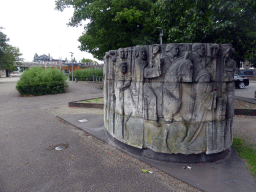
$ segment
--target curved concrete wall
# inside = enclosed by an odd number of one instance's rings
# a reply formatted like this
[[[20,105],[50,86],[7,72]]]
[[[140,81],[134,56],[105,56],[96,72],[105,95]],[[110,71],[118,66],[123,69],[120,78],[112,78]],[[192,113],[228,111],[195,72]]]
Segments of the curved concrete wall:
[[[193,44],[177,44],[151,45],[122,48],[107,52],[104,58],[104,73],[105,77],[104,86],[104,93],[105,103],[104,114],[105,126],[107,130],[113,137],[126,144],[139,148],[147,148],[156,152],[174,154],[193,154],[204,153],[209,154],[221,152],[231,146],[232,142],[232,125],[234,113],[234,84],[233,80],[236,62],[232,59],[234,52],[230,44],[205,44],[195,43]]]

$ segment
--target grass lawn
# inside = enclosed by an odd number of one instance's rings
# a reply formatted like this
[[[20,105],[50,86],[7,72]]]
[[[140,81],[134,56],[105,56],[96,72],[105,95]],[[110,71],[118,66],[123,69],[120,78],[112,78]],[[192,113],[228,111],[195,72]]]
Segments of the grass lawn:
[[[233,146],[234,148],[237,152],[241,158],[245,160],[245,163],[247,167],[250,172],[254,177],[256,183],[256,152],[252,145],[247,144],[245,140],[240,138],[234,138],[233,142]],[[256,145],[255,143],[254,146]]]
[[[80,101],[77,103],[89,103],[100,104],[104,104],[104,98],[95,98],[97,99],[93,99],[84,101]]]

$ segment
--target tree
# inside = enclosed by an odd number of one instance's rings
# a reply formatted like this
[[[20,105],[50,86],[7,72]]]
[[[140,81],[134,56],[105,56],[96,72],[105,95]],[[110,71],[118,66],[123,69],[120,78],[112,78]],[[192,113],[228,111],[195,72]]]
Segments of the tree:
[[[106,51],[113,49],[117,49],[120,47],[125,47],[146,44],[151,44],[156,42],[159,34],[156,28],[156,23],[152,20],[154,13],[152,10],[153,3],[155,0],[83,0],[76,0],[72,1],[68,0],[56,0],[56,9],[61,11],[70,5],[74,7],[74,14],[69,24],[71,26],[78,26],[82,20],[90,19],[90,23],[85,26],[85,33],[78,39],[81,44],[80,49],[92,53],[95,58],[102,60]]]
[[[256,4],[254,0],[234,0],[230,1],[224,0],[195,0],[197,1],[185,0],[181,1],[177,0],[168,1],[162,0],[158,0],[157,8],[158,14],[157,21],[165,30],[167,32],[165,38],[170,42],[191,43],[189,42],[216,43],[220,44],[225,43],[231,43],[236,51],[235,59],[239,67],[241,61],[248,59],[253,56],[250,54],[245,54],[249,51],[252,52],[255,50],[256,32],[256,25],[255,21],[256,15]]]
[[[0,58],[4,53],[4,47],[7,46],[7,41],[9,40],[5,34],[0,31],[0,54]],[[0,29],[1,31],[2,27],[0,27]]]
[[[16,70],[16,66],[14,66],[14,62],[18,60],[19,60],[19,56],[21,55],[18,48],[12,46],[7,44],[3,49],[3,53],[1,57],[0,58],[0,69],[5,70],[8,77],[8,72]]]
[[[246,59],[254,58],[256,37],[256,2],[253,0],[161,0],[75,0],[56,0],[56,9],[61,10],[65,9],[69,5],[73,6],[75,10],[70,22],[69,26],[78,26],[82,20],[90,19],[90,23],[85,26],[85,32],[79,39],[81,44],[80,49],[92,53],[97,59],[102,59],[106,51],[130,46],[148,44],[153,44],[158,42],[158,36],[159,32],[155,27],[160,27],[164,30],[163,43],[215,43],[220,44],[227,43],[231,43],[236,51],[235,58],[238,65]]]
[[[90,59],[87,59],[83,58],[82,61],[82,63],[92,63],[96,65],[98,65],[98,62],[94,60]]]
[[[87,59],[83,58],[82,61],[82,63],[93,63],[94,61],[90,59]]]
[[[14,62],[20,59],[19,58],[19,57],[21,54],[18,48],[12,46],[6,43],[8,42],[6,41],[10,40],[6,38],[8,37],[0,31],[0,70],[6,70],[6,76],[8,76],[8,71],[12,71],[16,70],[16,67],[14,66]]]

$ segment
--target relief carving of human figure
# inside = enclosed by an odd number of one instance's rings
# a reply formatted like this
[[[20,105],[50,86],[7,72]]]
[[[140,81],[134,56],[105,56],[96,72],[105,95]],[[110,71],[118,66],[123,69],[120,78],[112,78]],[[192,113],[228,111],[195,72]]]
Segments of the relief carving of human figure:
[[[193,78],[193,82],[195,82],[194,88],[195,94],[195,101],[190,126],[188,127],[187,134],[183,142],[185,149],[190,153],[197,153],[201,152],[206,151],[207,146],[206,139],[206,127],[207,121],[212,121],[212,117],[213,111],[216,107],[216,91],[213,90],[213,85],[209,83],[211,81],[209,72],[204,68],[203,59],[205,55],[205,48],[204,44],[196,43],[192,45],[192,55],[194,66]]]
[[[162,75],[160,76],[164,77],[168,70],[178,57],[179,56],[179,52],[180,52],[179,48],[177,44],[168,44],[165,49],[166,55],[161,59],[163,64],[161,65],[163,66],[162,69]]]
[[[167,71],[164,79],[163,94],[163,114],[165,121],[171,121],[173,120],[173,116],[179,111],[181,102],[180,97],[181,97],[180,92],[180,88],[179,84],[175,84],[178,82],[172,82],[170,79],[175,76],[171,75],[172,69],[173,64],[177,58],[179,54],[179,49],[177,45],[175,44],[168,44],[166,47],[166,51],[167,55],[163,58],[164,66],[164,67],[163,71]],[[168,66],[169,68],[166,67]]]
[[[224,80],[226,80],[227,81],[226,86],[226,111],[226,125],[224,133],[225,135],[224,147],[226,148],[230,146],[232,143],[233,138],[232,133],[232,128],[234,112],[234,98],[235,86],[233,81],[234,79],[234,73],[236,69],[236,63],[233,59],[235,52],[235,51],[232,47],[231,50],[230,48],[225,56],[225,69]]]
[[[179,53],[179,48],[174,45],[170,45],[172,46],[167,46],[167,50],[169,51],[171,56],[169,59],[169,69],[168,69],[164,79],[164,90],[163,94],[164,102],[163,110],[164,120],[172,122],[174,117],[175,116],[176,116],[181,108],[182,100],[182,94],[186,93],[186,91],[190,92],[180,83],[192,83],[193,65],[192,60],[188,59],[188,53],[186,53],[184,57],[177,58],[177,57]],[[183,105],[185,104],[184,102]]]
[[[125,83],[125,76],[127,69],[127,64],[125,55],[125,51],[124,48],[120,48],[118,51],[119,57],[119,63],[117,67],[115,69],[117,70],[115,71],[116,77],[115,86],[116,104],[116,111],[121,114],[123,115],[124,113],[124,90],[126,86]]]
[[[144,68],[144,78],[147,79],[145,84],[144,82],[144,119],[154,120],[157,121],[159,116],[161,116],[162,102],[162,83],[156,82],[153,80],[159,77],[160,77],[162,72],[161,69],[162,62],[161,58],[161,54],[160,49],[161,51],[161,46],[159,45],[153,45],[152,50],[152,59],[150,65],[147,66],[149,67]],[[152,81],[153,81],[154,87],[153,89],[152,85]]]
[[[162,60],[160,55],[162,55],[158,52],[160,52],[160,47],[161,49],[160,45],[153,45],[152,54],[152,58],[151,65],[147,67],[144,68],[144,78],[148,78],[148,79],[152,78],[156,78],[160,76],[162,71],[161,70]]]
[[[134,84],[133,82],[132,88],[132,92],[133,98],[136,108],[135,110],[136,116],[143,117],[143,107],[144,85],[144,72],[145,66],[146,68],[148,64],[147,57],[147,52],[145,48],[146,47],[140,46],[136,47],[135,48],[135,60],[134,69],[132,77]]]

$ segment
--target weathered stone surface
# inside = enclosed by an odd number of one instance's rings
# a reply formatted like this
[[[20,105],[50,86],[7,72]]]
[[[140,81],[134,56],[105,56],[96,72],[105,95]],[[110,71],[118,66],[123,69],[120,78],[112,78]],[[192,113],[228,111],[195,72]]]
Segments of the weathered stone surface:
[[[108,132],[114,137],[120,141],[132,146],[139,148],[147,148],[157,152],[173,154],[191,154],[204,153],[209,154],[221,152],[231,146],[232,142],[232,125],[234,113],[234,85],[233,78],[236,64],[233,59],[234,51],[230,44],[217,45],[219,44],[188,43],[186,44],[178,44],[152,45],[121,48],[107,52],[104,58],[104,73],[105,77],[104,88],[105,107],[104,111],[105,115],[105,126]]]

